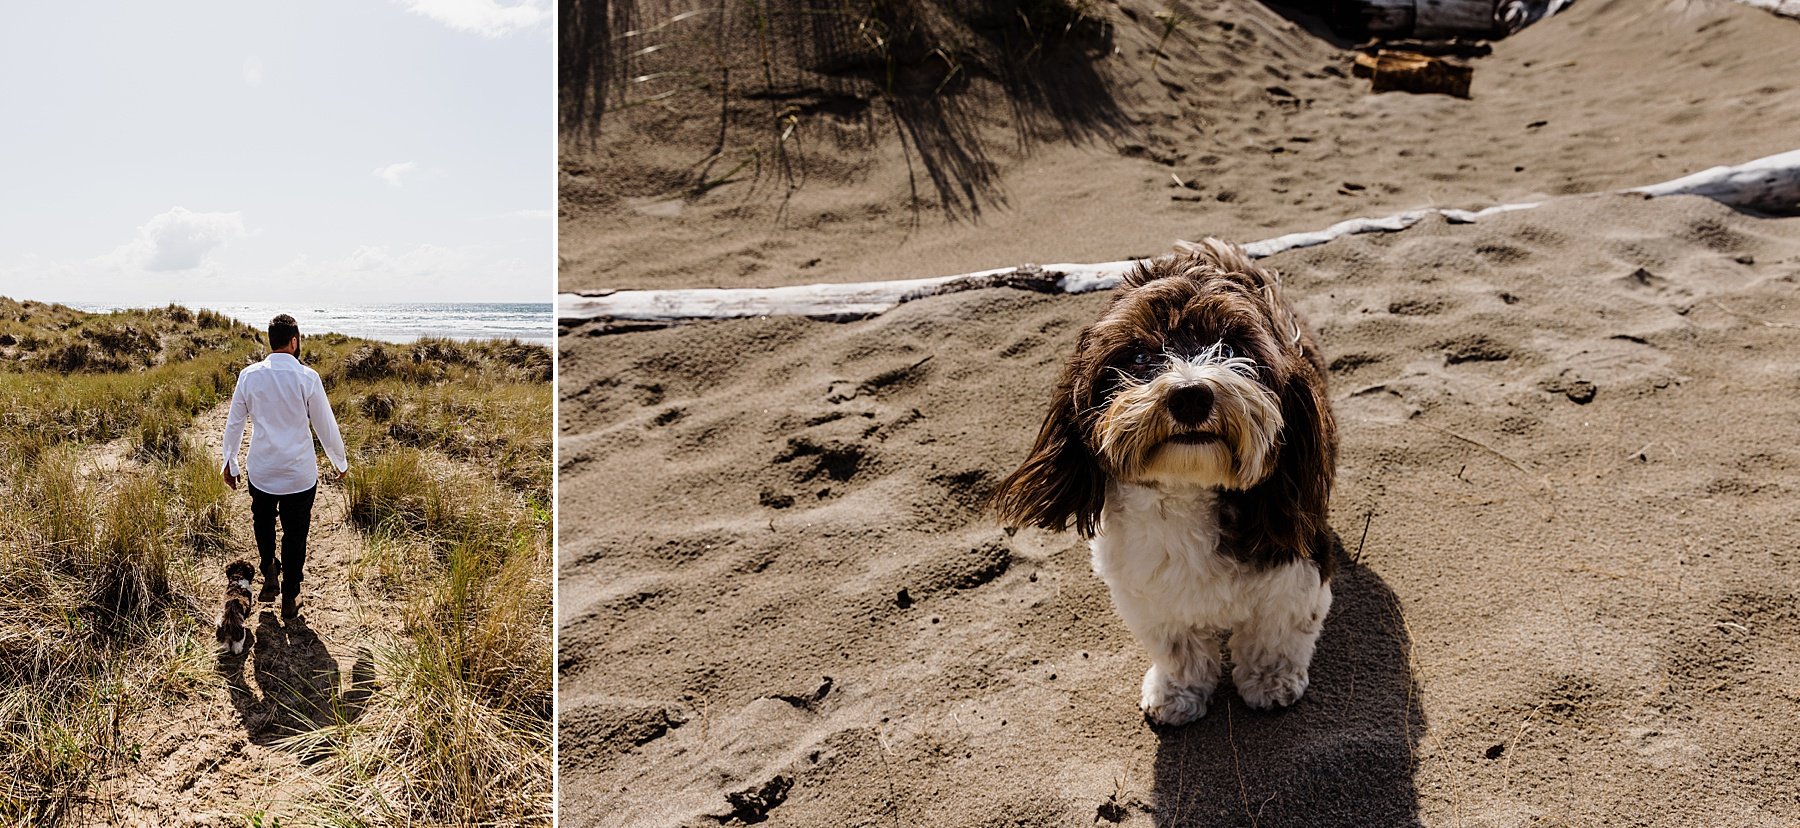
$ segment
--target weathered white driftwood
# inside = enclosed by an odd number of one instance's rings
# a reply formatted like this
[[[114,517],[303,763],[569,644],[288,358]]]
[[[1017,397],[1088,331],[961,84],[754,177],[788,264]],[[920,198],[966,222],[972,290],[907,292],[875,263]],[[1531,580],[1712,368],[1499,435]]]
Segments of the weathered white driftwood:
[[[1738,0],[1738,2],[1768,11],[1778,15],[1796,19],[1800,19],[1800,0]]]
[[[1625,191],[1654,197],[1673,195],[1701,195],[1731,206],[1773,213],[1790,213],[1800,209],[1800,150],[1794,150],[1734,166],[1715,167],[1670,181]]]
[[[1569,5],[1570,0],[1344,0],[1333,4],[1333,24],[1357,33],[1383,38],[1432,38],[1455,37],[1496,38],[1514,33],[1538,20],[1552,15]],[[1762,0],[1762,2],[1790,2],[1794,0]]]
[[[1134,260],[1088,264],[1027,265],[949,276],[865,283],[797,285],[773,288],[636,290],[559,294],[558,319],[565,324],[593,323],[588,332],[605,333],[663,327],[688,321],[786,315],[842,322],[870,317],[919,298],[976,289],[1006,287],[1042,292],[1074,294],[1110,289],[1136,264]],[[1776,213],[1800,212],[1800,149],[1737,165],[1716,167],[1667,182],[1619,191],[1652,197],[1697,194],[1733,207]],[[1402,231],[1431,216],[1440,215],[1452,223],[1472,223],[1490,215],[1535,208],[1544,202],[1502,204],[1478,210],[1420,209],[1383,217],[1349,219],[1318,231],[1294,233],[1242,245],[1251,257],[1262,258],[1289,250],[1315,246],[1352,234]]]

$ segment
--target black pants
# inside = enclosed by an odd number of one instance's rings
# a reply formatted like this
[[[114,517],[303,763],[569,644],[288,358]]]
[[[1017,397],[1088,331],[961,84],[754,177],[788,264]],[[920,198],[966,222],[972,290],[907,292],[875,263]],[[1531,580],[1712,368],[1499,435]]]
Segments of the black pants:
[[[254,534],[261,557],[261,571],[266,583],[279,574],[282,596],[290,600],[297,598],[303,578],[306,543],[317,486],[294,494],[272,495],[261,491],[251,484],[247,487],[251,496]],[[276,523],[279,518],[281,527],[280,559],[276,559]]]

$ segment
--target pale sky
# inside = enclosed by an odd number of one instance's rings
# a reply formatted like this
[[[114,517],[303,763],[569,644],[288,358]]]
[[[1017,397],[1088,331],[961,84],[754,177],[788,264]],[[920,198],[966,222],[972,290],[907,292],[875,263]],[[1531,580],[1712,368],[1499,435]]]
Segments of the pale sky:
[[[9,3],[0,15],[0,296],[117,305],[283,301],[347,304],[381,301],[551,301],[554,285],[554,7],[551,0],[318,0],[266,2],[176,0],[155,2]]]

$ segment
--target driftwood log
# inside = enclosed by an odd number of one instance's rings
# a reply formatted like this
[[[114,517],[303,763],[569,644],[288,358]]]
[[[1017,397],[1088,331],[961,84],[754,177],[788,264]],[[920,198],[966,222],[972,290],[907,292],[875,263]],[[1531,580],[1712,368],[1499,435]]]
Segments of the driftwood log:
[[[1737,0],[1739,2],[1771,12],[1778,15],[1796,19],[1800,19],[1800,0]]]
[[[1429,39],[1454,37],[1499,38],[1514,33],[1540,19],[1556,13],[1568,5],[1571,0],[1336,0],[1330,13],[1333,26],[1341,31],[1388,40],[1399,38],[1420,38]]]
[[[1113,288],[1138,260],[1089,264],[1024,265],[951,276],[864,283],[799,285],[771,288],[720,289],[631,290],[559,294],[557,312],[560,324],[582,326],[585,333],[612,333],[664,327],[691,321],[785,315],[832,321],[850,321],[874,316],[910,300],[969,290],[1002,287],[1050,293],[1076,294]],[[1735,208],[1775,214],[1800,214],[1800,149],[1733,166],[1720,166],[1662,183],[1619,191],[1649,197],[1698,194]],[[1364,233],[1402,231],[1435,214],[1453,223],[1473,223],[1489,215],[1535,208],[1543,202],[1495,205],[1481,210],[1420,209],[1383,217],[1349,219],[1318,231],[1294,233],[1242,245],[1250,256],[1259,258],[1290,250],[1323,244],[1340,237]]]

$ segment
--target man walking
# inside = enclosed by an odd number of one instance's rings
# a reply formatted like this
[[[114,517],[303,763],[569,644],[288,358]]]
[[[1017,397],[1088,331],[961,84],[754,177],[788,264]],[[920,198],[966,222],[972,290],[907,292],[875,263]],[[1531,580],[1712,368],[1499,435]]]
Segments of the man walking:
[[[271,602],[280,594],[282,620],[291,620],[299,614],[299,591],[303,576],[306,541],[318,479],[318,466],[312,438],[315,431],[340,480],[347,469],[347,453],[319,374],[298,361],[300,337],[296,321],[285,313],[272,318],[268,328],[269,357],[241,370],[233,394],[225,431],[222,478],[235,490],[239,476],[236,458],[248,419],[255,421],[246,466],[256,542],[260,551],[263,585],[258,601]],[[280,559],[276,559],[276,520],[281,524]]]

